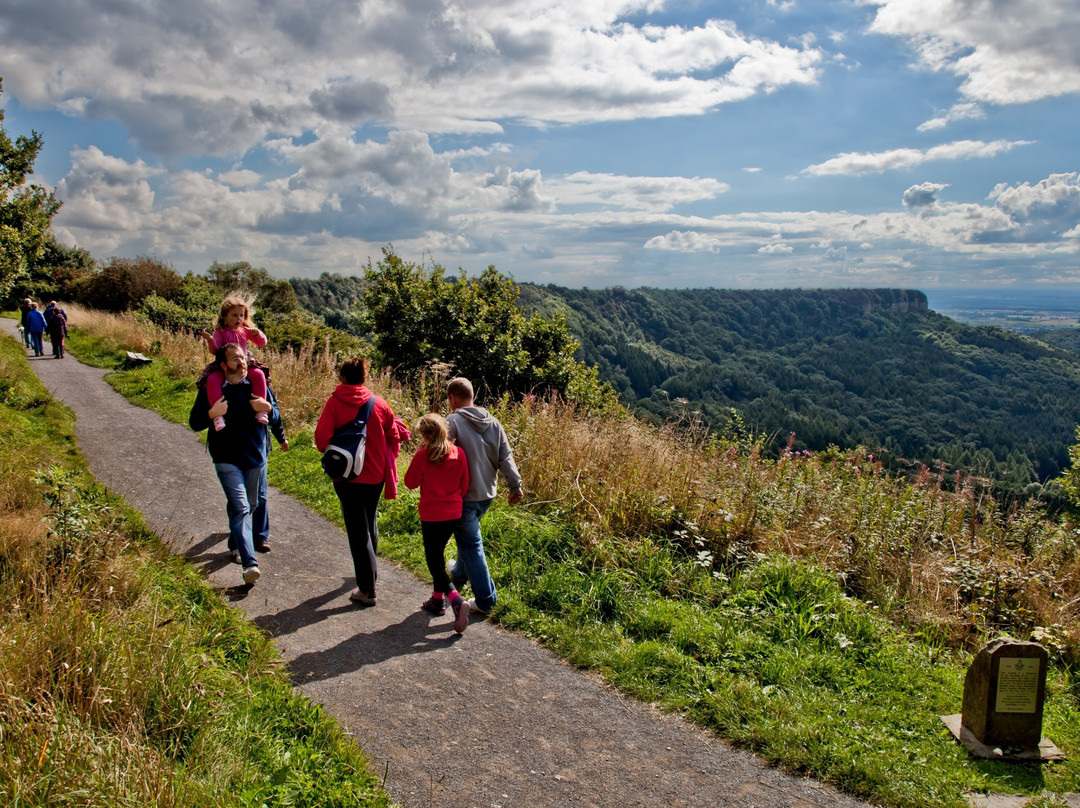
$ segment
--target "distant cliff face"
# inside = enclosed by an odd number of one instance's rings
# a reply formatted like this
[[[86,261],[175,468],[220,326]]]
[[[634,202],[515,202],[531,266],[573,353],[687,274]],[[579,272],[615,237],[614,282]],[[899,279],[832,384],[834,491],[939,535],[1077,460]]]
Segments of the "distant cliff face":
[[[891,289],[850,289],[836,290],[835,294],[850,305],[858,306],[865,313],[883,310],[890,310],[902,313],[925,313],[929,310],[927,297],[923,292],[915,290]]]

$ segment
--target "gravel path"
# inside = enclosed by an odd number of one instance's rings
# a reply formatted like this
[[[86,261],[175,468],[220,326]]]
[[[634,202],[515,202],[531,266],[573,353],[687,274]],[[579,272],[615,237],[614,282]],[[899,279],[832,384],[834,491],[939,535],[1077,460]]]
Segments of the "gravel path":
[[[500,808],[550,806],[679,808],[683,806],[850,807],[867,805],[805,778],[790,775],[684,721],[618,695],[595,678],[570,667],[532,641],[485,621],[474,622],[462,637],[451,631],[452,614],[438,619],[418,610],[430,588],[411,574],[383,560],[380,566],[378,607],[362,610],[349,604],[351,565],[343,532],[293,499],[270,489],[272,552],[259,558],[263,578],[247,593],[226,551],[225,501],[207,453],[193,432],[128,403],[103,381],[104,371],[83,365],[70,355],[63,360],[27,358],[49,391],[75,412],[77,442],[97,479],[143,513],[149,525],[179,554],[183,554],[259,626],[273,635],[300,691],[325,706],[358,741],[395,801],[408,808]],[[16,322],[3,319],[3,329],[14,338]]]

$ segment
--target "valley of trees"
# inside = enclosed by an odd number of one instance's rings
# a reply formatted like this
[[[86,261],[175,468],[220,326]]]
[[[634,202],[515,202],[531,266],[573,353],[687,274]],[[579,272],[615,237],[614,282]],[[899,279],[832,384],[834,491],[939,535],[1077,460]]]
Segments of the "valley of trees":
[[[581,344],[580,359],[599,368],[601,378],[616,386],[623,403],[652,420],[666,420],[683,409],[698,410],[709,425],[723,430],[735,409],[753,430],[775,436],[774,451],[782,448],[793,431],[796,450],[863,446],[887,456],[949,470],[961,469],[993,477],[1009,493],[1042,493],[1040,484],[1062,473],[1080,416],[1080,356],[1004,329],[966,326],[928,310],[922,293],[893,290],[796,290],[752,291],[635,289],[577,290],[551,286],[523,285],[520,301],[527,310],[565,312],[570,329]]]

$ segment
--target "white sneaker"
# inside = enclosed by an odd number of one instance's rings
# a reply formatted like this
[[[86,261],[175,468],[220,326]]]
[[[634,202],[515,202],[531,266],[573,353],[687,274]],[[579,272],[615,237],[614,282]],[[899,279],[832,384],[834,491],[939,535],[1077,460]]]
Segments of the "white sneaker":
[[[230,550],[230,556],[233,563],[240,564],[241,562],[241,558],[240,554],[238,550]]]
[[[456,558],[452,558],[446,561],[446,570],[447,574],[451,579],[451,583],[453,578],[453,569],[456,563]]]
[[[471,598],[466,601],[469,608],[469,613],[484,616],[489,615],[489,611],[481,608],[477,606],[475,598]]]
[[[243,569],[243,579],[245,584],[252,585],[260,578],[261,574],[259,568],[256,566],[251,566]]]

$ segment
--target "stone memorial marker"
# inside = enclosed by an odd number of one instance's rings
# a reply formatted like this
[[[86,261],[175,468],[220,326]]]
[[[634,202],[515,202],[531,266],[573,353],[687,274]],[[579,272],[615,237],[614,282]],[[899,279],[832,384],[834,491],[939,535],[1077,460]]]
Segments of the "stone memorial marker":
[[[999,639],[987,643],[976,655],[965,677],[962,715],[941,717],[953,734],[973,754],[980,757],[1022,760],[1059,760],[1065,758],[1055,745],[1042,738],[1042,724],[1048,654],[1040,644],[1009,639]]]

